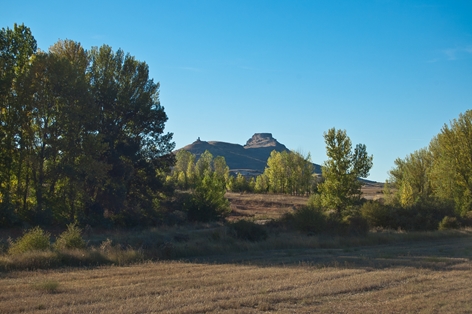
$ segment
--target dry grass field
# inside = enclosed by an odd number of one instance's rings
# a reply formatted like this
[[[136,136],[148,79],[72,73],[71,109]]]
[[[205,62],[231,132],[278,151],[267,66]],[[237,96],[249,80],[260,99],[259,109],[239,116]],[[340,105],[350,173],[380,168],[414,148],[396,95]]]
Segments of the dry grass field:
[[[244,218],[250,218],[256,220],[264,220],[277,219],[283,214],[300,208],[306,205],[308,200],[307,197],[300,196],[269,194],[259,194],[226,192],[226,197],[230,200],[232,212],[228,220],[232,221]],[[363,197],[368,200],[377,200],[383,197],[383,184],[379,183],[367,184],[362,187]]]
[[[0,274],[0,313],[259,313],[263,312],[286,313],[472,313],[472,307],[472,236],[465,231],[463,237],[420,241],[365,247],[351,247],[343,249],[313,249],[275,250],[208,257],[200,260],[155,262],[122,267],[105,267],[85,269],[61,269],[57,270],[12,272]]]
[[[295,208],[297,209],[306,205],[308,199],[307,197],[286,195],[268,194],[259,194],[226,192],[226,196],[230,202],[232,211],[228,219],[229,221],[236,220],[243,218],[249,218],[259,220],[277,219],[283,214],[291,211]]]
[[[6,267],[9,271],[0,272],[0,313],[263,313],[472,313],[472,230],[413,233],[390,231],[371,232],[367,237],[310,236],[296,233],[273,233],[266,241],[253,242],[234,240],[223,225],[214,224],[207,226],[186,226],[161,228],[156,230],[95,234],[88,240],[95,250],[70,252],[78,261],[82,261],[80,255],[102,252],[102,246],[112,238],[120,245],[130,246],[135,249],[111,249],[107,256],[114,252],[129,262],[119,263],[120,258],[111,259],[116,266],[87,267],[75,268],[67,267],[28,271],[14,271],[23,267]],[[285,212],[302,207],[307,201],[305,197],[228,193],[233,211],[232,220],[244,218],[259,220],[277,218]],[[133,246],[142,247],[142,242],[172,241],[170,260],[137,259],[132,256],[146,256]],[[372,186],[365,196],[370,199],[378,195],[381,188]],[[171,240],[183,237],[188,234],[188,240],[182,242]],[[41,258],[42,254],[32,253],[32,258]],[[30,255],[19,256],[20,261]],[[4,260],[12,259],[5,255]]]

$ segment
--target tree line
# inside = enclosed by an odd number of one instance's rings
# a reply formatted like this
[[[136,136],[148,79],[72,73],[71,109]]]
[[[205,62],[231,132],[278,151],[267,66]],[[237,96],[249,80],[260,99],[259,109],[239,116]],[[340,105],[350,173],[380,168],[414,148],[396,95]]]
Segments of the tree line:
[[[412,208],[420,206],[426,206],[440,210],[452,219],[467,219],[470,215],[472,208],[472,111],[468,109],[465,113],[461,113],[458,118],[451,121],[449,125],[445,124],[440,131],[430,142],[429,146],[418,150],[401,159],[397,157],[394,168],[390,172],[390,182],[396,189],[390,202],[404,208]]]
[[[106,45],[85,50],[80,43],[69,40],[59,40],[47,52],[39,50],[30,28],[15,24],[13,29],[3,28],[0,33],[0,226],[6,227],[25,224],[64,225],[71,223],[111,226],[155,225],[163,221],[168,210],[162,203],[174,202],[170,210],[183,210],[189,220],[214,220],[224,217],[230,210],[225,191],[286,194],[309,196],[307,207],[313,217],[343,221],[362,218],[372,227],[412,229],[437,229],[439,221],[452,226],[469,223],[472,204],[472,111],[467,111],[442,129],[427,147],[414,152],[403,159],[397,159],[386,187],[384,202],[367,202],[362,198],[360,178],[368,177],[374,158],[368,154],[364,144],[354,146],[344,130],[331,129],[324,133],[328,160],[323,164],[321,177],[314,175],[311,157],[293,151],[271,152],[263,174],[249,179],[241,174],[232,176],[224,158],[205,152],[199,157],[183,150],[173,153],[172,133],[164,132],[167,116],[159,101],[159,84],[150,79],[148,65],[119,49],[115,51]],[[179,202],[176,198],[175,189],[190,192]]]
[[[230,176],[229,169],[223,156],[214,157],[209,151],[205,151],[196,161],[196,155],[184,150],[179,150],[176,154],[176,163],[167,179],[169,182],[173,182],[178,189],[189,189],[194,188],[206,172],[210,171],[214,171],[226,190],[236,192],[267,193],[272,193],[298,195],[309,195],[315,191],[318,179],[314,172],[314,167],[309,154],[305,157],[301,153],[290,151],[281,151],[283,152],[272,151],[267,161],[267,164],[263,174],[255,177],[247,177],[240,173]]]
[[[37,43],[28,27],[15,24],[13,29],[1,28],[0,36],[0,226],[11,226],[20,223],[64,224],[76,221],[83,223],[111,223],[121,225],[136,223],[148,224],[157,221],[159,202],[163,195],[165,179],[164,174],[173,163],[173,149],[172,134],[163,132],[167,116],[159,101],[159,84],[150,79],[148,65],[119,49],[115,51],[106,45],[85,50],[80,43],[69,40],[60,40],[46,51],[37,50]]]

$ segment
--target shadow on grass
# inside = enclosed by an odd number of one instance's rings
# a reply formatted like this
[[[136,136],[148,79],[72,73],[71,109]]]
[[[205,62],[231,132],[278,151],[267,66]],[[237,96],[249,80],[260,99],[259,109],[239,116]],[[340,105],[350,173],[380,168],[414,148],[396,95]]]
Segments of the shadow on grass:
[[[439,270],[447,270],[463,266],[472,269],[472,236],[468,235],[463,237],[448,237],[444,239],[428,239],[378,245],[343,247],[345,248],[285,249],[247,252],[186,259],[186,261],[196,263],[234,264],[255,265],[263,267],[272,266],[279,266],[290,267],[307,266],[317,268],[329,267],[379,269],[394,267],[408,267]]]

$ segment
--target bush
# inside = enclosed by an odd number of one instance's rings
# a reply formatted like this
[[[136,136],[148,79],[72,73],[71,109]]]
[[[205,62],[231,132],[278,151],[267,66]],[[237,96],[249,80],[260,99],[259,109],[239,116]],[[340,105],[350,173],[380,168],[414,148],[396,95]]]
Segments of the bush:
[[[439,230],[458,229],[460,226],[459,222],[456,217],[453,217],[445,216],[441,221],[439,224],[438,229]]]
[[[237,238],[253,242],[267,239],[268,235],[266,230],[265,230],[264,226],[256,224],[256,223],[244,220],[239,220],[239,221],[231,224],[231,228],[233,229],[235,233]]]
[[[455,217],[454,206],[450,203],[432,199],[419,200],[415,205],[405,208],[396,208],[395,212],[396,214],[396,222],[397,226],[404,230],[426,231],[427,230],[437,230],[439,224],[446,216]]]
[[[307,206],[314,208],[318,208],[318,209],[322,208],[321,201],[321,195],[316,193],[313,193],[309,198],[307,204]]]
[[[86,244],[84,240],[81,235],[82,231],[76,224],[69,224],[66,231],[63,232],[57,239],[55,245],[54,245],[56,249],[81,249],[85,248]]]
[[[293,215],[293,221],[295,229],[303,232],[318,233],[322,232],[325,228],[325,217],[321,211],[315,208],[311,207],[303,207],[295,212]]]
[[[464,227],[472,227],[472,211],[470,211],[466,213],[461,217],[461,225]]]
[[[19,254],[24,253],[29,251],[33,251],[37,250],[42,251],[48,250],[50,247],[50,234],[44,231],[40,227],[36,227],[31,229],[24,234],[21,238],[17,239],[17,241],[13,242],[8,250],[9,254]]]
[[[345,226],[346,234],[349,235],[361,236],[365,236],[368,234],[369,230],[369,225],[367,220],[361,216],[360,215],[356,215],[354,216],[350,216],[346,217],[343,219],[343,223]]]
[[[367,222],[370,227],[396,228],[395,223],[394,213],[393,209],[376,201],[369,201],[364,203],[360,209],[360,214]]]
[[[225,197],[226,190],[223,182],[220,181],[216,176],[212,175],[206,174],[200,183],[199,182],[193,194],[188,202],[184,206],[188,211],[188,219],[194,221],[199,221],[204,222],[213,221],[223,217],[230,212],[229,202]]]

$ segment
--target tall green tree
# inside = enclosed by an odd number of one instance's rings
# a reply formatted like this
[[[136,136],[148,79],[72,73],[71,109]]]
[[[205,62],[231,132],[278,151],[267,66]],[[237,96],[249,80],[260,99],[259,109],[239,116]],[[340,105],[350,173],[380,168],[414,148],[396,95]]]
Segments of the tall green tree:
[[[0,225],[12,223],[18,207],[23,199],[22,185],[24,185],[22,171],[25,159],[24,139],[25,135],[24,125],[28,120],[29,112],[25,105],[25,95],[30,87],[24,85],[24,77],[30,69],[30,61],[37,48],[37,44],[29,28],[24,25],[14,24],[13,29],[3,27],[0,31]]]
[[[322,171],[324,182],[319,184],[319,189],[321,196],[321,202],[323,207],[330,210],[335,210],[338,214],[342,214],[349,206],[355,204],[356,201],[360,200],[362,183],[358,178],[366,178],[373,164],[373,155],[369,156],[367,152],[365,144],[357,144],[353,151],[352,143],[345,130],[337,130],[333,128],[324,133],[328,159],[324,164]]]
[[[174,163],[172,134],[163,132],[167,116],[159,101],[159,85],[149,78],[148,65],[119,50],[115,52],[107,45],[87,51],[78,43],[69,40],[59,41],[46,52],[36,52],[36,42],[28,27],[15,25],[13,30],[7,28],[0,31],[0,225],[11,225],[15,217],[34,223],[60,223],[76,221],[91,222],[96,218],[107,216],[118,223],[153,223],[157,217],[156,212],[164,188],[162,174]]]
[[[271,153],[267,161],[267,165],[263,175],[260,179],[255,181],[256,190],[265,190],[266,180],[267,179],[267,186],[270,192],[300,195],[308,194],[312,192],[314,167],[309,154],[305,157],[301,153],[297,152],[286,151],[278,152],[274,150]]]
[[[207,150],[205,150],[205,152],[201,154],[195,165],[195,167],[196,173],[199,178],[203,178],[206,172],[211,173],[213,170],[213,155]]]
[[[429,147],[432,157],[431,183],[435,195],[442,199],[454,201],[457,212],[463,215],[472,210],[472,110],[468,110],[457,118],[450,122],[450,125],[444,125],[440,132],[431,142]]]
[[[156,175],[156,169],[170,168],[174,161],[174,156],[171,152],[175,145],[172,141],[172,133],[164,133],[164,128],[167,116],[159,100],[159,85],[149,78],[148,64],[138,61],[134,57],[119,50],[113,52],[111,47],[104,45],[99,48],[95,47],[89,52],[90,60],[90,68],[89,72],[92,94],[99,112],[99,121],[96,132],[101,135],[106,146],[106,152],[99,157],[106,162],[110,167],[103,185],[95,187],[96,202],[99,210],[103,210],[106,215],[116,215],[121,222],[125,223],[131,217],[138,216],[153,221],[152,213],[158,193],[156,193],[163,185],[161,178]]]
[[[432,196],[432,191],[430,175],[432,164],[432,156],[429,150],[424,148],[410,154],[404,159],[397,158],[395,161],[395,168],[390,171],[391,182],[397,187],[397,197],[401,206],[406,207],[410,206],[419,201],[425,200]]]
[[[178,187],[185,190],[189,188],[191,184],[191,179],[192,175],[187,172],[190,163],[193,165],[195,162],[195,155],[188,151],[181,149],[176,154],[176,162],[173,169],[172,174],[172,179],[176,182]]]

